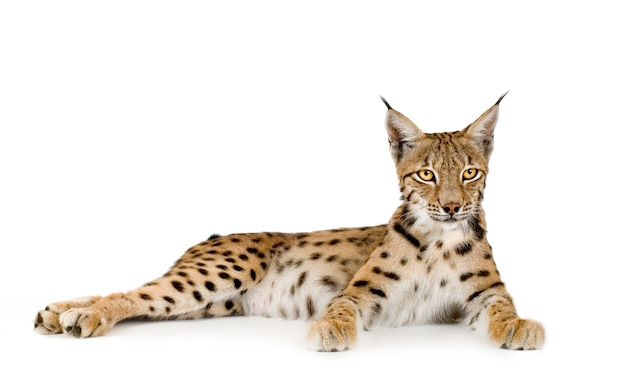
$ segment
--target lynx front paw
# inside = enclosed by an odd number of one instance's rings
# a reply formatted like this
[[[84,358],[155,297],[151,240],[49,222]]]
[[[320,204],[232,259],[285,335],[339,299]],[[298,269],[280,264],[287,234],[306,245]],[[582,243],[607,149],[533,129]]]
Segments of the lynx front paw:
[[[522,350],[532,350],[542,348],[545,338],[544,327],[538,322],[526,319],[515,318],[504,322],[492,323],[489,329],[491,339],[501,347],[505,349]]]
[[[332,320],[321,320],[311,324],[309,329],[308,338],[309,347],[313,350],[327,352],[333,352],[346,350],[355,344],[357,337],[356,325],[352,322],[348,322]]]

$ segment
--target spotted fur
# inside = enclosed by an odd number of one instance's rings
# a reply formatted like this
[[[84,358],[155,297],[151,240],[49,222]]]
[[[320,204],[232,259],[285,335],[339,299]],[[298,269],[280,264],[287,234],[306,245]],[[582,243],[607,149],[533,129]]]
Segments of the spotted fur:
[[[130,318],[169,319],[194,319],[217,316],[242,315],[312,320],[308,335],[309,347],[321,351],[340,351],[351,347],[356,341],[358,328],[388,327],[443,322],[462,322],[489,335],[492,341],[503,348],[520,349],[538,349],[544,341],[543,327],[535,321],[520,319],[496,267],[486,236],[486,224],[481,204],[501,98],[466,129],[457,132],[426,134],[387,103],[386,126],[400,184],[401,202],[388,224],[361,228],[347,228],[305,233],[262,233],[213,236],[187,250],[166,274],[130,292],[83,298],[51,304],[37,314],[34,330],[43,334],[64,333],[77,337],[101,336],[117,323]]]

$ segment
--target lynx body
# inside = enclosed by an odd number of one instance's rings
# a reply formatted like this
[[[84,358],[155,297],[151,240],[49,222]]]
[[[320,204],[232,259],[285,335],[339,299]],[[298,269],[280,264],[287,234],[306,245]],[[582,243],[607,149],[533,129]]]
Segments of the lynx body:
[[[340,351],[354,346],[358,329],[446,322],[464,322],[472,328],[487,334],[498,347],[523,350],[540,348],[544,340],[544,328],[537,322],[518,317],[512,299],[501,280],[486,235],[486,222],[481,204],[501,98],[475,121],[461,131],[427,134],[387,103],[386,127],[400,185],[401,202],[387,224],[369,227],[336,229],[306,233],[260,233],[214,236],[188,249],[166,274],[130,292],[88,297],[50,304],[36,315],[35,330],[43,334],[64,333],[77,337],[102,336],[116,323],[130,318],[169,319],[193,319],[216,316],[240,315],[312,320],[307,337],[309,346],[317,351]]]

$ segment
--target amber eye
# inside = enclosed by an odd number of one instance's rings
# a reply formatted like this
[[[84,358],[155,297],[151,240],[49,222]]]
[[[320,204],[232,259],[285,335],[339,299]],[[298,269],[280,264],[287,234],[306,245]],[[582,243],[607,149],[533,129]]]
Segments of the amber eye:
[[[431,170],[423,169],[417,172],[418,177],[423,181],[429,182],[430,181],[434,181],[435,179],[434,173]]]
[[[471,180],[477,178],[478,174],[479,174],[479,170],[475,168],[468,168],[463,172],[462,176],[464,180]]]

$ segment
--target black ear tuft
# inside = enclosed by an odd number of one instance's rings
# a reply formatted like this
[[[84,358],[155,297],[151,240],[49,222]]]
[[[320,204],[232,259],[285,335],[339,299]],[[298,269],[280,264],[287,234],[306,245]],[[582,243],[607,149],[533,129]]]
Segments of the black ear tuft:
[[[382,95],[380,95],[380,98],[386,106],[388,110],[393,110],[393,109],[390,105]]]
[[[503,99],[510,91],[510,90],[506,92],[500,96],[500,97],[495,104],[495,105],[499,105],[500,103]]]

